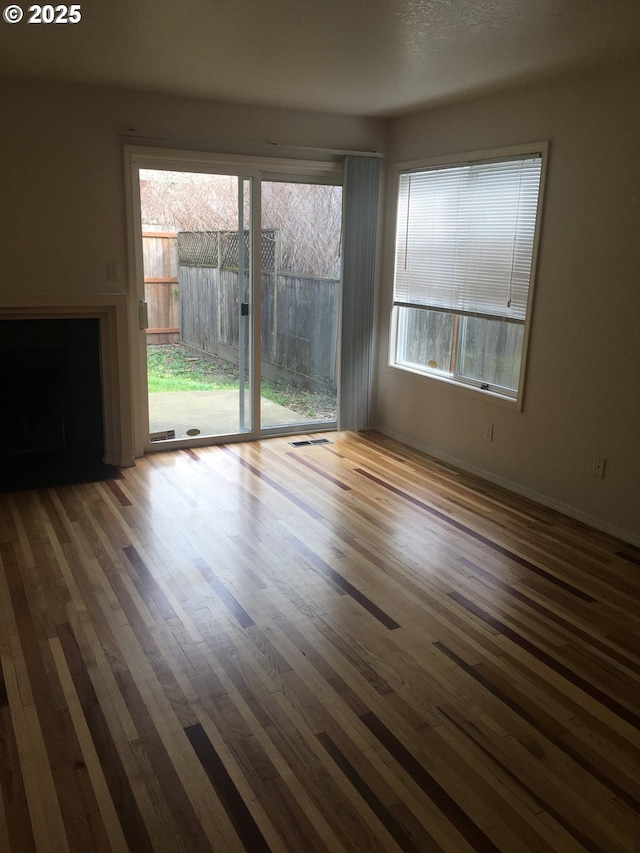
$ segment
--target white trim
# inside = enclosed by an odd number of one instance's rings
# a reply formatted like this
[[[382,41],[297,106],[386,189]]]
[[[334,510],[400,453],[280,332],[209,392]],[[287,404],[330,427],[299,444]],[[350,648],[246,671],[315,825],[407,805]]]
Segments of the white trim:
[[[139,329],[138,314],[138,304],[140,300],[144,301],[144,270],[142,248],[142,230],[139,185],[139,166],[135,165],[125,148],[125,195],[129,281],[127,293],[130,309],[129,344],[131,354],[132,374],[134,453],[135,457],[142,457],[149,435],[148,392],[146,361],[146,330]],[[138,180],[134,180],[134,173],[138,176]]]
[[[521,409],[516,398],[502,394],[494,390],[482,388],[469,382],[463,382],[448,374],[437,374],[435,370],[427,372],[418,366],[414,368],[410,364],[396,363],[390,362],[389,368],[403,371],[440,384],[444,383],[454,387],[469,395],[473,395],[476,399],[479,393],[488,402],[503,406],[513,411],[520,411]]]
[[[516,482],[502,477],[477,466],[469,464],[456,457],[445,454],[419,442],[415,441],[396,431],[387,429],[379,424],[373,428],[378,432],[388,437],[439,461],[465,472],[476,476],[544,506],[557,511],[571,518],[609,535],[635,546],[640,546],[640,535],[619,527],[570,505],[528,488]]]
[[[221,174],[230,174],[246,177],[259,177],[264,180],[291,178],[296,177],[309,180],[321,179],[331,179],[338,183],[342,182],[343,162],[291,158],[265,157],[237,154],[222,154],[207,152],[125,145],[124,149],[127,162],[140,168],[152,168],[173,171],[200,171]]]
[[[127,298],[125,294],[113,293],[73,293],[50,295],[33,295],[21,297],[0,297],[0,319],[58,319],[97,318],[100,322],[100,353],[105,451],[104,463],[125,467],[132,466],[134,462],[132,416],[131,377],[128,340]]]
[[[549,144],[548,140],[531,143],[453,154],[445,154],[408,161],[400,161],[394,164],[393,168],[397,184],[397,178],[400,172],[423,168],[479,162],[531,154],[540,154],[544,162],[548,154]]]

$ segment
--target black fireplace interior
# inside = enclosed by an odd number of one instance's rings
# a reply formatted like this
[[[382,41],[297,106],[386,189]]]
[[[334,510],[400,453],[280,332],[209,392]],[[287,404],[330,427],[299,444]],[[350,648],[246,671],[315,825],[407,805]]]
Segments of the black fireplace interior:
[[[0,417],[0,489],[5,491],[99,480],[117,476],[117,469],[103,463],[104,435],[100,358],[100,322],[97,318],[49,319],[0,319],[0,386],[2,397],[2,413]]]

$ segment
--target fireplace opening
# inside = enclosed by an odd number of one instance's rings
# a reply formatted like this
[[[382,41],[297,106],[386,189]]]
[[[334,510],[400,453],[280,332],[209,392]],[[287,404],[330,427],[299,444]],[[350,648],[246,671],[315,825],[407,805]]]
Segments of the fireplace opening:
[[[0,386],[3,402],[0,418],[0,489],[11,490],[104,479],[117,475],[117,469],[103,462],[105,445],[100,356],[100,322],[98,318],[21,319],[0,319]]]

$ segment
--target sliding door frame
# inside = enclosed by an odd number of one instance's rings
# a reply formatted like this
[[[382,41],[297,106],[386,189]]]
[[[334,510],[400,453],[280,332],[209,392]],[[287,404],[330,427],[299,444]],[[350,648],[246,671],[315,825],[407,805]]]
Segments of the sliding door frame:
[[[328,160],[313,160],[212,153],[168,148],[152,148],[141,145],[124,145],[128,237],[130,337],[132,371],[134,450],[135,456],[141,456],[146,452],[251,440],[267,436],[315,431],[313,422],[285,428],[260,428],[261,316],[261,181],[280,181],[343,185],[343,157],[332,155]],[[251,181],[251,255],[249,319],[250,352],[251,426],[249,431],[233,435],[213,436],[150,442],[146,361],[146,328],[143,323],[144,283],[139,175],[140,169],[226,174]]]

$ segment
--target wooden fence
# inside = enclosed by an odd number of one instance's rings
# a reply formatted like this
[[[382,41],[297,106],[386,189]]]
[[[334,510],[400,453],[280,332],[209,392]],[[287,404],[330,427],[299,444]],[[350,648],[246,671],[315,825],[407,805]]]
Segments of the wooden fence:
[[[178,255],[175,234],[166,232],[145,232],[143,236],[143,255],[145,300],[148,306],[149,324],[147,331],[147,340],[149,344],[161,344],[178,342],[180,338],[180,297],[178,277]]]
[[[329,388],[336,388],[336,353],[338,330],[339,280],[312,278],[280,273],[276,274],[264,274],[262,278],[262,363],[286,370],[300,380],[305,377],[307,387],[322,385]],[[262,371],[269,377],[269,371]]]
[[[263,365],[262,374],[270,378],[280,378],[309,387],[335,387],[335,372],[338,311],[338,281],[285,274],[263,273],[262,280],[261,355]],[[181,300],[181,342],[200,352],[238,364],[239,319],[238,314],[238,272],[231,270],[179,266],[179,277]]]
[[[145,283],[145,293],[149,314],[148,344],[181,342],[195,352],[238,364],[239,327],[238,276],[237,269],[179,263],[175,234],[152,232],[143,235]],[[334,388],[336,383],[336,354],[339,294],[339,281],[298,275],[276,271],[262,273],[261,356],[263,377],[280,379],[311,388]]]

